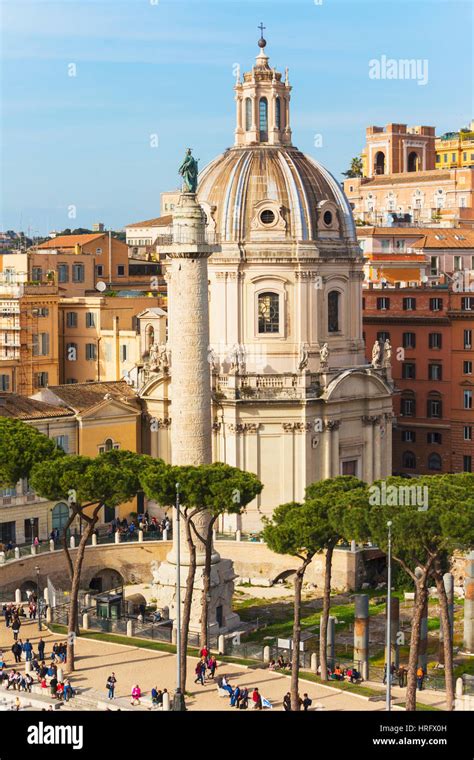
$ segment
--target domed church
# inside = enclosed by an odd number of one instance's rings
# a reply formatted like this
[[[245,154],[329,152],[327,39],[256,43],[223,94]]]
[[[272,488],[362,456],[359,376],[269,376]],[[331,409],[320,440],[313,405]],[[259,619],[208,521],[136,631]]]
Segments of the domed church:
[[[293,145],[290,114],[290,85],[287,69],[284,76],[269,64],[265,40],[261,37],[254,67],[235,83],[236,124],[234,145],[208,164],[199,175],[197,199],[206,216],[206,238],[216,243],[208,262],[210,339],[208,353],[212,391],[212,458],[256,473],[265,485],[262,493],[242,517],[226,517],[221,529],[259,530],[262,516],[269,515],[278,504],[303,498],[306,486],[313,481],[348,473],[369,481],[391,474],[392,385],[389,366],[367,365],[362,334],[362,256],[356,237],[351,210],[339,183],[324,167]],[[150,422],[146,447],[151,454],[171,461],[170,429],[173,424],[173,346],[162,354],[168,358],[152,367],[146,364],[140,374],[140,395],[145,404]],[[151,328],[146,319],[140,320],[144,333]]]

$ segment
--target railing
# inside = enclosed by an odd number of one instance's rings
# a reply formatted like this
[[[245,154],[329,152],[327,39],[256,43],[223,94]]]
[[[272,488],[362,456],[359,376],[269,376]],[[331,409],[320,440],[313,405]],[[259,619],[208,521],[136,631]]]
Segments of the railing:
[[[205,230],[205,231],[196,230],[193,228],[181,228],[168,234],[158,236],[155,242],[156,246],[160,246],[164,247],[179,244],[199,245],[203,244],[212,245],[220,244],[220,234],[210,231]]]

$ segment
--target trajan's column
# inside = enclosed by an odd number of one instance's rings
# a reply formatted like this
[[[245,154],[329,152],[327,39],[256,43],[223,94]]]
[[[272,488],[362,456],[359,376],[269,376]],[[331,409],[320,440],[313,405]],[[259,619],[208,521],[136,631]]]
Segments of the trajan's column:
[[[189,148],[179,172],[184,178],[183,189],[173,214],[172,243],[167,247],[168,265],[168,333],[171,352],[171,455],[173,465],[199,465],[212,463],[211,396],[210,364],[208,359],[209,341],[208,269],[207,261],[214,248],[207,240],[205,213],[196,200],[197,164]],[[213,633],[234,627],[240,619],[232,610],[233,581],[235,576],[231,560],[222,560],[215,551],[212,558],[209,610],[209,631]],[[172,550],[156,574],[154,588],[159,606],[169,606],[171,618],[175,618],[176,538],[175,534]],[[202,577],[205,555],[204,545],[199,542],[196,547],[197,568],[190,626],[191,630],[200,630]],[[185,588],[189,558],[184,527],[182,522],[181,537],[181,587]],[[202,513],[196,527],[203,529],[208,519],[206,514]]]

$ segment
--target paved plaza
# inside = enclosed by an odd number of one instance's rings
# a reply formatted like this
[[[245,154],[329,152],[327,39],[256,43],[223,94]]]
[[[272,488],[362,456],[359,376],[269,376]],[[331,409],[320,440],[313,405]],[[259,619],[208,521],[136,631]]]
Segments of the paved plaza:
[[[88,689],[99,691],[105,696],[105,682],[113,670],[117,678],[116,696],[120,697],[129,696],[133,685],[138,683],[144,695],[149,695],[153,686],[173,692],[175,686],[176,658],[174,654],[98,641],[81,637],[77,641],[76,649],[77,653],[76,670],[71,679],[72,683],[83,692]],[[249,669],[233,664],[221,663],[216,674],[227,675],[232,685],[246,686],[250,689],[258,685],[261,694],[271,702],[275,709],[281,710],[283,697],[290,687],[290,678],[268,669]],[[384,711],[384,702],[370,702],[364,698],[308,682],[301,682],[301,693],[307,692],[313,701],[312,707],[320,706],[327,710]],[[188,688],[187,707],[191,710],[230,710],[228,699],[219,697],[215,684],[209,682],[204,686],[194,684],[195,658],[188,658]],[[12,632],[2,622],[0,629],[0,645],[4,652],[8,666],[12,665],[14,659],[10,649],[13,642]],[[20,633],[23,641],[29,638],[35,649],[39,636],[37,623],[28,621],[22,624]],[[46,656],[50,653],[53,643],[65,638],[44,630],[43,637],[46,643]]]

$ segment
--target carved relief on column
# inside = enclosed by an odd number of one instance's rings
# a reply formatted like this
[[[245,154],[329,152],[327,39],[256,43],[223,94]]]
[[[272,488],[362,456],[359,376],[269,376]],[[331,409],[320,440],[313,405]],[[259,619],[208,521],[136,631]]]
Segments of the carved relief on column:
[[[240,423],[236,424],[230,423],[226,425],[230,433],[233,433],[241,435],[244,434],[253,434],[257,433],[260,427],[260,423]]]
[[[311,423],[299,422],[289,422],[285,423],[282,423],[282,427],[285,433],[294,433],[292,432],[300,433],[304,433],[310,431],[312,427]]]
[[[329,420],[324,422],[324,429],[329,431],[338,430],[341,424],[341,420]]]

